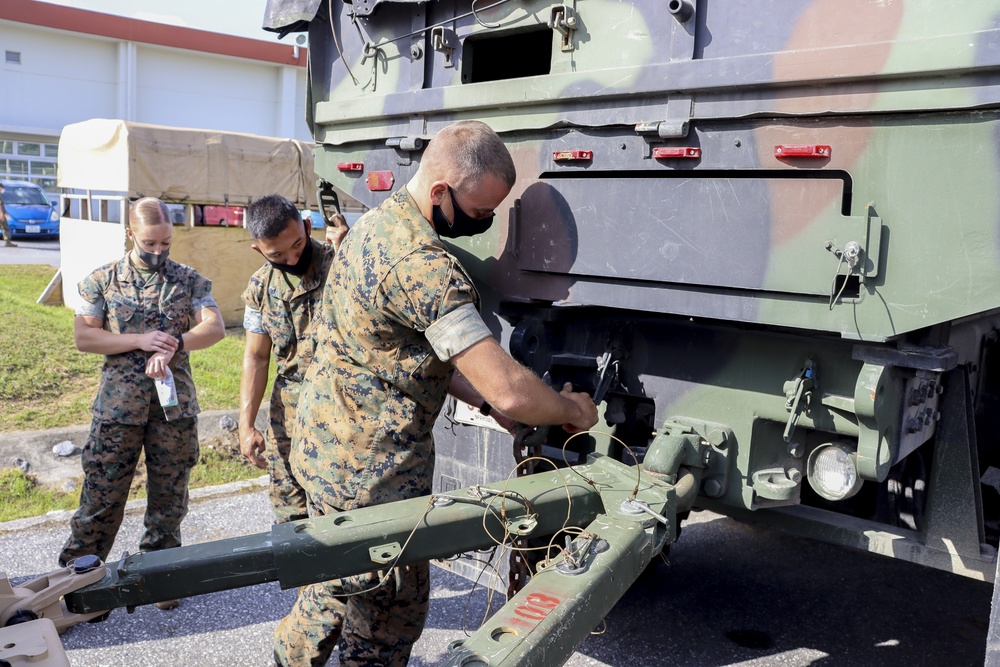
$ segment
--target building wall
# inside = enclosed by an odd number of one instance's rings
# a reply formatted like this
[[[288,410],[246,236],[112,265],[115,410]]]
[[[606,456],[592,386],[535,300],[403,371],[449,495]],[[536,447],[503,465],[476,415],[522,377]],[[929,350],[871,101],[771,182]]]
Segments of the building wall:
[[[306,73],[298,58],[292,59],[293,45],[266,44],[270,59],[256,59],[147,42],[140,39],[123,39],[6,19],[0,7],[0,50],[4,50],[0,71],[0,178],[31,179],[55,193],[54,173],[58,138],[63,126],[92,118],[117,118],[155,124],[249,133],[310,141],[311,135],[305,121]],[[145,22],[119,18],[136,34],[167,34],[158,42],[188,42],[194,31],[173,27],[168,32]],[[256,41],[219,35],[215,45],[236,43],[235,51],[253,52]],[[288,62],[274,62],[274,49],[288,50]],[[85,18],[104,16],[78,10],[67,10]],[[194,36],[211,39],[212,32]]]

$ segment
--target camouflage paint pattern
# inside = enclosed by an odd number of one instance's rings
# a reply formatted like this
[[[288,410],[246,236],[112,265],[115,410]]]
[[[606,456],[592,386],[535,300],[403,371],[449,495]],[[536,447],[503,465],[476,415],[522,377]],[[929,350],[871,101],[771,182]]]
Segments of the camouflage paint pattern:
[[[267,440],[273,446],[267,449],[268,468],[270,479],[269,496],[277,524],[308,517],[306,493],[293,475],[288,460],[291,447],[291,429],[303,377],[315,354],[315,339],[313,335],[314,316],[319,306],[323,288],[334,253],[333,248],[312,238],[314,262],[293,289],[282,272],[266,263],[252,275],[242,298],[247,306],[261,313],[263,329],[273,343],[271,351],[276,363],[276,374],[270,398]]]
[[[539,373],[596,387],[598,362],[613,343],[626,351],[608,396],[603,427],[641,449],[651,432],[671,418],[723,424],[732,430],[725,487],[705,489],[702,505],[735,513],[788,505],[808,504],[828,512],[815,522],[860,521],[848,529],[810,528],[803,532],[978,577],[990,576],[999,535],[976,515],[1000,516],[1000,505],[981,499],[977,483],[947,484],[930,465],[945,449],[969,460],[970,470],[1000,465],[995,443],[1000,382],[993,350],[1000,334],[1000,73],[1000,8],[981,0],[946,9],[931,0],[755,0],[743,3],[585,0],[580,2],[422,3],[370,0],[320,9],[310,24],[310,118],[317,143],[316,172],[368,206],[376,206],[411,177],[420,161],[420,147],[455,119],[476,118],[496,128],[513,154],[519,177],[489,233],[448,244],[482,292],[484,316],[506,348]],[[505,437],[470,425],[437,430],[439,489],[504,478],[513,466]],[[834,440],[855,448],[864,491],[850,502],[823,502],[803,482],[808,453]],[[927,486],[926,500],[906,510],[884,499],[891,485],[902,490],[914,477]],[[793,415],[790,397],[810,365],[818,387]],[[969,389],[969,400],[940,394],[953,375]],[[697,158],[656,158],[655,149],[697,149]],[[787,147],[831,147],[810,157],[788,157]],[[391,172],[391,190],[371,189],[375,172]],[[907,526],[918,532],[880,541],[871,536]],[[564,151],[590,151],[591,159],[555,160]],[[615,454],[615,444],[600,436],[589,446]],[[363,163],[361,171],[340,171],[340,162]],[[669,10],[677,5],[692,10],[687,20]],[[959,422],[975,423],[977,434],[963,434]]]
[[[145,530],[139,545],[140,551],[147,552],[181,546],[181,522],[187,513],[189,473],[199,459],[196,416],[167,422],[161,416],[152,415],[145,425],[131,425],[93,419],[89,439],[82,452],[82,462],[85,478],[81,490],[80,505],[70,521],[71,535],[63,547],[58,559],[61,565],[82,555],[96,555],[103,560],[107,559],[121,523],[136,465],[141,452],[145,453],[147,501],[144,522]]]
[[[433,426],[453,375],[452,365],[438,357],[424,333],[435,321],[462,306],[479,303],[476,289],[404,190],[357,221],[335,257],[316,322],[317,356],[307,371],[300,396],[290,460],[293,472],[308,494],[311,515],[321,515],[430,494],[434,464]],[[343,661],[365,650],[398,656],[385,664],[404,664],[411,644],[419,636],[427,609],[427,565],[401,572],[398,588],[337,602],[341,587],[371,586],[371,577],[303,588],[296,604],[276,632],[275,655],[288,657],[292,664],[303,664],[292,656],[328,655],[339,633],[344,644],[342,664],[369,664]]]

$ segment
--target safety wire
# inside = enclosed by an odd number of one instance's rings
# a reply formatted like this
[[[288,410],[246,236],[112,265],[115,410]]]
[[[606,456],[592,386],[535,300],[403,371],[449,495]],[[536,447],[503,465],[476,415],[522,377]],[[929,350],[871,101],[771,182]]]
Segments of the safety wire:
[[[557,474],[561,469],[547,457],[533,456],[521,460],[509,473],[500,492],[486,489],[490,494],[484,510],[482,522],[484,532],[495,544],[487,561],[470,558],[485,565],[474,583],[466,602],[466,612],[469,607],[473,593],[487,567],[492,570],[491,579],[495,576],[499,579],[499,571],[493,563],[496,549],[500,549],[499,559],[514,549],[520,552],[546,550],[544,568],[548,568],[551,563],[551,553],[555,549],[565,557],[574,558],[579,554],[554,545],[555,539],[562,534],[589,537],[589,533],[581,528],[568,525],[572,515],[572,499],[566,476],[559,474],[567,497],[567,512],[562,526],[552,537],[546,547],[514,547],[514,538],[508,531],[500,541],[491,533],[487,525],[487,519],[491,515],[503,525],[507,525],[507,499],[517,500],[525,506],[525,516],[532,516],[532,506],[530,500],[522,494],[508,489],[511,480],[521,466],[531,461],[541,461],[549,464]],[[426,507],[404,542],[399,552],[388,566],[376,585],[359,591],[338,593],[338,597],[351,597],[365,594],[380,589],[389,579],[419,527],[433,508],[435,499],[440,498],[458,499],[452,496],[438,494],[429,496]],[[609,436],[629,452],[638,467],[638,460],[633,451],[615,435],[594,431],[581,431],[568,437],[561,450],[563,461],[572,472],[596,489],[598,483],[584,476],[570,466],[566,457],[566,447],[572,439],[580,435],[592,433]],[[483,622],[487,620],[493,604],[494,589],[491,584],[488,588],[487,606]],[[640,471],[636,485],[629,499],[635,499],[642,476]],[[498,497],[502,500],[498,515],[494,503]],[[540,562],[535,574],[543,572],[543,566]],[[468,635],[465,625],[465,614],[463,614],[463,630]]]
[[[507,490],[512,476],[516,474],[517,468],[531,461],[540,461],[550,464],[558,474],[560,470],[552,461],[544,457],[533,456],[523,459],[508,475],[502,491],[492,496],[486,506],[486,511],[483,516],[483,528],[490,539],[503,549],[507,540],[510,536],[509,531],[505,536],[503,542],[497,540],[489,531],[486,524],[487,517],[491,514],[503,525],[507,524],[507,513],[506,500],[508,496],[514,497],[519,496],[525,504],[526,516],[532,516],[532,508],[529,500],[521,494]],[[561,480],[565,490],[567,499],[567,510],[565,519],[563,523],[563,529],[567,526],[571,518],[571,506],[572,500],[568,484],[565,477],[560,475]],[[493,506],[494,500],[499,497],[504,501],[500,507],[500,513],[498,516]],[[546,547],[532,547],[514,548],[510,548],[521,552],[541,550]]]
[[[568,484],[565,476],[560,475],[567,497],[567,514],[562,526],[552,537],[548,545],[543,547],[515,547],[507,544],[509,533],[501,543],[489,531],[486,524],[487,513],[484,513],[483,524],[484,531],[502,550],[523,552],[536,551],[546,551],[545,568],[551,564],[551,553],[554,548],[558,549],[557,555],[568,553],[561,547],[554,546],[555,539],[563,533],[582,535],[588,535],[582,528],[568,526],[572,513],[572,502]],[[628,500],[634,500],[641,484],[641,473],[637,456],[622,440],[611,434],[600,431],[587,430],[575,433],[566,440],[561,449],[562,458],[568,469],[596,490],[599,484],[610,486],[596,481],[583,475],[569,464],[566,455],[566,447],[576,437],[587,434],[608,436],[622,446],[633,459],[636,465],[637,477],[636,483]],[[498,517],[493,507],[494,498],[500,497],[505,500],[509,494],[507,488],[512,478],[520,467],[533,460],[548,463],[558,474],[561,469],[546,457],[533,456],[522,459],[508,475],[502,491],[491,498],[487,505],[487,511],[505,525],[507,515],[506,504],[502,502]],[[527,515],[531,514],[531,503],[522,496]],[[570,554],[571,558],[577,554]]]
[[[501,23],[494,23],[492,24],[484,22],[478,15],[477,11],[483,11],[475,9],[477,0],[473,0],[471,4],[471,13],[477,22],[483,27],[489,29],[496,29],[501,27]],[[483,9],[488,9],[497,5],[491,5]]]
[[[358,81],[352,72],[344,56],[342,48],[339,41],[333,19],[333,0],[328,0],[328,16],[334,43],[340,58],[344,65],[354,84],[358,86]]]
[[[580,474],[573,466],[569,466],[566,456],[566,447],[573,438],[584,433],[600,433],[613,439],[629,453],[635,463],[637,471],[637,482],[628,500],[634,500],[637,495],[641,481],[641,473],[637,456],[622,440],[611,434],[597,431],[583,431],[571,435],[564,443],[561,449],[563,460],[571,470],[579,476],[588,484],[597,489],[597,482]],[[576,530],[579,537],[592,537],[590,533],[576,527],[568,528],[564,526],[560,531],[554,534],[550,540],[545,562],[539,563],[534,574],[538,574],[550,567],[551,563],[549,556],[553,548],[556,537],[562,532],[571,534]],[[602,618],[600,628],[590,632],[591,635],[603,635],[607,629],[606,620]],[[564,558],[575,558],[578,553],[560,549],[563,553]],[[586,543],[579,548],[583,549],[590,545]],[[664,558],[661,552],[660,557]]]
[[[496,538],[490,531],[487,525],[487,520],[491,515],[502,525],[506,526],[507,509],[506,499],[516,500],[524,505],[526,516],[530,517],[533,513],[530,500],[521,493],[509,490],[509,483],[520,467],[530,460],[535,459],[549,463],[558,473],[558,468],[551,460],[541,457],[530,457],[519,462],[509,474],[501,491],[480,488],[480,492],[490,494],[484,510],[482,522],[484,532],[494,543],[493,552],[468,593],[465,607],[466,611],[463,615],[463,632],[468,636],[469,632],[466,626],[467,612],[471,604],[472,598],[487,567],[491,570],[490,582],[486,585],[487,593],[486,607],[481,625],[487,621],[493,609],[493,602],[496,592],[494,584],[499,583],[500,573],[494,562],[501,562],[512,551],[515,537],[506,531],[502,539]],[[567,482],[563,476],[563,483],[567,496],[567,515],[563,525],[565,529],[571,517],[571,496]],[[498,513],[494,505],[497,498],[501,498],[503,502]],[[530,550],[540,550],[548,547],[538,547],[531,549],[518,549],[523,551]],[[438,496],[458,500],[454,496]],[[481,559],[469,558],[481,563]]]
[[[435,496],[430,495],[427,505],[402,546],[399,552],[388,567],[376,585],[362,590],[349,593],[337,593],[337,597],[351,597],[361,595],[375,591],[382,587],[388,580],[399,561],[405,552],[408,545],[418,529],[433,507]],[[346,579],[351,577],[344,577],[340,579]]]
[[[465,625],[467,612],[474,592],[487,568],[491,570],[491,580],[495,577],[499,579],[499,572],[493,561],[502,559],[504,555],[515,549],[520,552],[546,550],[545,567],[551,565],[551,553],[555,549],[565,557],[575,558],[579,553],[555,546],[555,539],[562,534],[590,537],[589,533],[581,528],[568,525],[572,515],[572,499],[566,476],[560,475],[567,499],[567,513],[562,526],[552,537],[546,547],[513,547],[514,538],[508,531],[500,541],[488,530],[487,519],[491,515],[503,525],[507,525],[507,499],[517,500],[524,505],[526,516],[532,516],[532,507],[529,499],[522,494],[508,489],[511,479],[522,465],[534,460],[548,463],[556,473],[560,473],[560,468],[548,458],[536,456],[523,459],[508,474],[502,490],[484,489],[490,494],[484,510],[482,524],[485,533],[495,544],[487,560],[467,557],[484,565],[467,598],[466,611],[463,615],[463,630],[468,635]],[[381,588],[389,579],[406,550],[417,530],[434,507],[434,501],[438,498],[459,499],[449,495],[438,494],[430,496],[423,512],[404,542],[398,554],[386,568],[378,583],[360,591],[338,593],[338,597],[351,597],[365,594]],[[587,433],[599,433],[611,437],[630,453],[638,465],[634,452],[618,438],[610,434],[590,431],[581,431],[568,438],[562,449],[563,459],[569,469],[595,489],[598,483],[584,476],[570,466],[566,458],[565,448],[574,437]],[[483,622],[487,620],[493,606],[494,587],[490,585]],[[502,500],[498,513],[494,505],[498,497]],[[639,485],[638,480],[631,497],[637,494]],[[535,575],[543,571],[541,562]],[[500,548],[499,559],[495,553]]]
[[[566,458],[566,448],[571,441],[578,436],[585,434],[593,434],[607,436],[614,440],[626,450],[633,459],[636,467],[637,477],[636,484],[629,499],[634,500],[638,493],[639,487],[641,483],[641,472],[638,459],[634,452],[620,439],[612,434],[600,431],[587,430],[578,432],[571,435],[564,443],[561,449],[563,460],[572,472],[573,472],[591,486],[597,489],[597,482],[581,475],[573,466],[570,466]]]
[[[500,23],[486,23],[478,14],[514,0],[498,0],[484,7],[477,8],[475,0],[471,4],[471,11],[440,21],[436,23],[384,41],[376,44],[365,34],[357,20],[352,20],[364,45],[364,55],[362,63],[370,57],[374,59],[372,81],[373,87],[377,86],[377,75],[380,56],[384,62],[387,57],[382,47],[417,35],[422,35],[435,28],[443,26],[466,17],[472,16],[483,27],[489,29],[496,29],[501,27]],[[331,29],[334,33],[334,41],[341,58],[355,85],[361,85],[351,72],[341,50],[334,28],[332,16],[332,6],[333,0],[328,0],[330,8],[330,19]]]
[[[417,35],[421,35],[434,28],[443,26],[454,21],[471,16],[472,16],[482,25],[487,28],[498,28],[501,24],[485,24],[479,17],[477,12],[482,12],[513,1],[514,0],[499,0],[477,10],[474,3],[471,11],[457,15],[439,22],[387,40],[377,45],[379,47]]]
[[[494,546],[489,552],[488,560],[472,557],[467,557],[468,559],[482,564],[483,568],[473,583],[470,594],[466,596],[466,603],[463,611],[462,630],[466,636],[470,636],[467,622],[472,600],[472,594],[479,585],[483,574],[489,569],[491,574],[485,587],[487,591],[486,607],[483,613],[483,617],[479,624],[480,626],[485,623],[494,611],[493,606],[495,591],[494,585],[499,582],[501,576],[498,568],[494,563],[497,548]]]

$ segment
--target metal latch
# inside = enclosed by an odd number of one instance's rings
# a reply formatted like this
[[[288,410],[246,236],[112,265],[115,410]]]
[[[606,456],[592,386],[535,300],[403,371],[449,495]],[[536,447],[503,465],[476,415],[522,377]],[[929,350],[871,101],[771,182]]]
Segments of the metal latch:
[[[565,52],[571,51],[575,48],[572,41],[573,33],[576,29],[578,24],[575,8],[565,4],[551,7],[551,12],[548,23],[549,28],[557,31],[562,35],[561,50]]]
[[[436,26],[431,29],[430,34],[432,49],[441,53],[445,56],[444,67],[454,67],[453,57],[454,49],[448,35],[443,26]]]

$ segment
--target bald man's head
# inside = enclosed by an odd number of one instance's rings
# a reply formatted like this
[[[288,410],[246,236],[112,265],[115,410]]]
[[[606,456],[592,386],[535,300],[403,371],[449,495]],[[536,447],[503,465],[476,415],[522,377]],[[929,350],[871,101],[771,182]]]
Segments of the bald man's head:
[[[509,188],[513,187],[516,179],[515,167],[509,152],[499,136],[487,125],[480,121],[460,121],[445,127],[435,135],[424,152],[418,172],[423,171],[434,180],[446,180],[455,188],[467,188],[467,182],[475,183],[489,175],[497,178]]]
[[[416,173],[407,185],[407,189],[421,213],[441,233],[441,212],[445,224],[450,226],[457,218],[491,219],[494,211],[510,192],[516,180],[516,173],[512,157],[499,136],[485,123],[478,121],[460,121],[443,128],[431,140],[422,155],[420,165]],[[434,220],[435,207],[440,208],[438,220]]]

